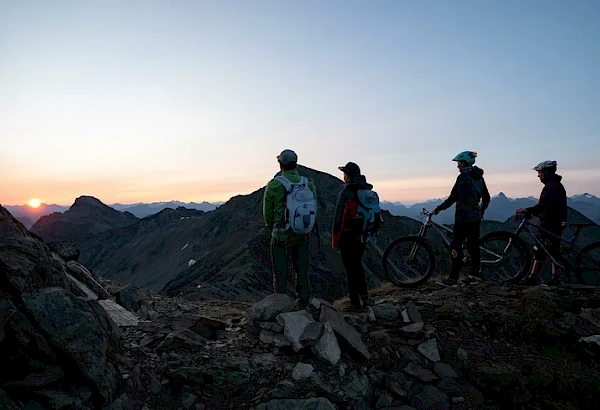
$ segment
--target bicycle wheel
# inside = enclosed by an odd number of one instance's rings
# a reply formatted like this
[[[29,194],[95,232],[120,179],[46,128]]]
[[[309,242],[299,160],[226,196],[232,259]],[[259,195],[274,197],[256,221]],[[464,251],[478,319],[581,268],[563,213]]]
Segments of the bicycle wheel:
[[[573,267],[574,273],[578,281],[583,284],[598,286],[600,285],[600,242],[595,242],[584,247],[578,254],[575,260],[575,266]]]
[[[409,236],[396,239],[387,246],[383,254],[382,262],[384,270],[389,280],[398,286],[403,287],[416,287],[427,281],[434,271],[435,265],[435,256],[432,248],[428,241],[418,236]]]
[[[529,273],[531,264],[531,252],[525,241],[511,232],[501,231],[488,233],[480,241],[481,263],[481,273],[484,278],[495,281],[503,282],[516,281],[521,279]]]

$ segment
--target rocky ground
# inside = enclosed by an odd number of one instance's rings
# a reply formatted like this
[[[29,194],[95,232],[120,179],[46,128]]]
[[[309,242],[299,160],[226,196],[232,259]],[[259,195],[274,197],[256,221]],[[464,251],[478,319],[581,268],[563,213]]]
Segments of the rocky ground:
[[[304,309],[285,298],[271,296],[254,306],[245,303],[180,301],[141,291],[140,324],[123,331],[117,366],[121,372],[124,392],[112,405],[114,409],[147,408],[219,409],[288,409],[410,409],[501,409],[594,408],[600,397],[600,367],[597,362],[597,342],[587,337],[600,334],[600,293],[592,288],[564,288],[503,286],[485,282],[446,290],[432,283],[416,290],[401,290],[388,285],[373,292],[377,303],[371,312],[348,315],[337,310],[345,304],[316,300]]]
[[[163,296],[126,284],[104,281],[77,262],[78,253],[72,243],[46,244],[0,207],[0,409],[96,409],[125,410],[184,409],[320,410],[339,409],[595,409],[600,401],[600,293],[596,287],[569,286],[553,287],[525,287],[484,282],[455,288],[441,288],[432,281],[417,289],[399,289],[387,284],[372,291],[376,306],[363,313],[345,312],[347,301],[329,302],[315,298],[305,307],[284,295],[270,295],[255,304],[223,301],[191,301]]]

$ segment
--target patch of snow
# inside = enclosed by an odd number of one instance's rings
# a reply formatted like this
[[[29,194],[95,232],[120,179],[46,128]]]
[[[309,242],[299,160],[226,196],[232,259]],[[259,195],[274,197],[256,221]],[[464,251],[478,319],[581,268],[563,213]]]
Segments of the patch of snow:
[[[188,263],[188,267],[190,267],[194,265],[197,261],[193,259],[189,259],[191,260]]]
[[[181,249],[181,251],[182,251],[188,247],[189,243],[189,242],[185,244]]]

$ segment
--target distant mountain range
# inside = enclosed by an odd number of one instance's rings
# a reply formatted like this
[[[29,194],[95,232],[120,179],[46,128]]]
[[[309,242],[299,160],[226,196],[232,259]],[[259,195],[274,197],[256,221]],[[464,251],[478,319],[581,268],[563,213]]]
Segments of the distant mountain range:
[[[171,201],[167,202],[140,203],[128,204],[123,204],[117,203],[108,206],[118,211],[128,212],[138,218],[143,218],[157,213],[167,208],[174,209],[180,207],[207,212],[212,211],[224,203],[222,201],[213,203],[204,201],[200,203],[192,202]],[[38,208],[33,208],[28,205],[4,206],[12,215],[29,229],[37,222],[40,217],[56,213],[63,213],[69,210],[71,206],[41,204]]]
[[[483,219],[504,222],[513,215],[518,208],[524,208],[532,206],[536,204],[538,199],[533,197],[521,198],[509,198],[502,192],[492,198],[490,205],[485,214]],[[387,210],[393,215],[400,216],[405,216],[416,219],[424,208],[430,211],[443,202],[446,198],[438,198],[407,206],[399,202],[382,201],[381,207]],[[572,208],[580,212],[595,223],[600,224],[600,198],[590,194],[584,193],[585,194],[575,195],[568,199],[568,205]],[[447,224],[453,223],[454,215],[454,205],[447,210],[442,212],[436,217],[436,221]]]
[[[116,203],[109,206],[118,211],[131,213],[138,218],[144,218],[157,213],[167,208],[174,209],[181,207],[188,209],[209,212],[220,206],[225,202],[208,202],[204,201],[200,203],[192,202],[171,201],[163,202],[124,204]],[[497,196],[493,197],[490,206],[485,215],[485,220],[505,222],[519,208],[523,208],[535,205],[537,201],[536,197],[516,198],[509,198],[501,191]],[[37,208],[32,208],[27,205],[5,206],[13,216],[30,229],[40,217],[56,212],[65,213],[71,206],[51,205],[43,204]],[[400,202],[382,201],[382,208],[397,216],[405,216],[416,219],[423,208],[430,211],[445,200],[444,197],[410,205],[405,205]],[[600,225],[600,198],[588,193],[571,196],[568,201],[568,205]],[[454,210],[453,206],[438,215],[436,220],[441,223],[453,224]]]

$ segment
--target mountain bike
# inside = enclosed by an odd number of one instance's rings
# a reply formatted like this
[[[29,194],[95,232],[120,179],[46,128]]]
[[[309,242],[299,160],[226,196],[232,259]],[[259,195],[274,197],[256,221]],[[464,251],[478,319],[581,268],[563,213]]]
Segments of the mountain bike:
[[[516,255],[523,260],[528,269],[532,261],[531,247],[521,248],[522,239],[518,236],[525,231],[533,240],[535,246],[546,254],[547,258],[559,268],[566,276],[568,282],[572,282],[571,272],[580,284],[595,285],[600,285],[600,241],[593,242],[580,249],[576,249],[575,244],[582,229],[592,224],[588,223],[572,223],[564,225],[575,228],[574,235],[569,239],[562,238],[532,223],[529,217],[523,217],[515,232],[503,231],[492,232],[481,238],[482,260],[486,259],[486,266],[492,266],[503,263],[508,266],[515,266],[512,258]],[[543,233],[560,239],[562,245],[559,254],[554,255],[548,250],[548,246],[532,228],[536,228]],[[529,269],[523,271],[519,270],[514,276],[514,281],[522,279],[529,273]],[[483,248],[494,251],[483,255]]]
[[[432,215],[424,209],[420,212],[420,217],[426,219],[417,234],[403,237],[394,240],[385,248],[382,258],[383,269],[390,281],[400,287],[416,287],[427,281],[434,272],[436,265],[436,259],[432,243],[425,236],[429,228],[433,228],[441,237],[450,254],[452,229],[433,220]],[[481,272],[471,272],[472,276],[503,282],[511,280],[516,276],[526,273],[528,267],[527,263],[528,259],[521,260],[516,273],[510,276],[496,274],[494,270],[482,257]],[[527,244],[521,238],[515,237],[512,242],[512,248],[527,251]],[[469,264],[471,259],[466,244],[462,245],[463,255],[462,264]],[[487,249],[480,244],[481,255],[497,255],[498,251],[494,249]],[[499,265],[494,257],[493,262],[494,267]],[[516,256],[510,263],[520,260]]]

